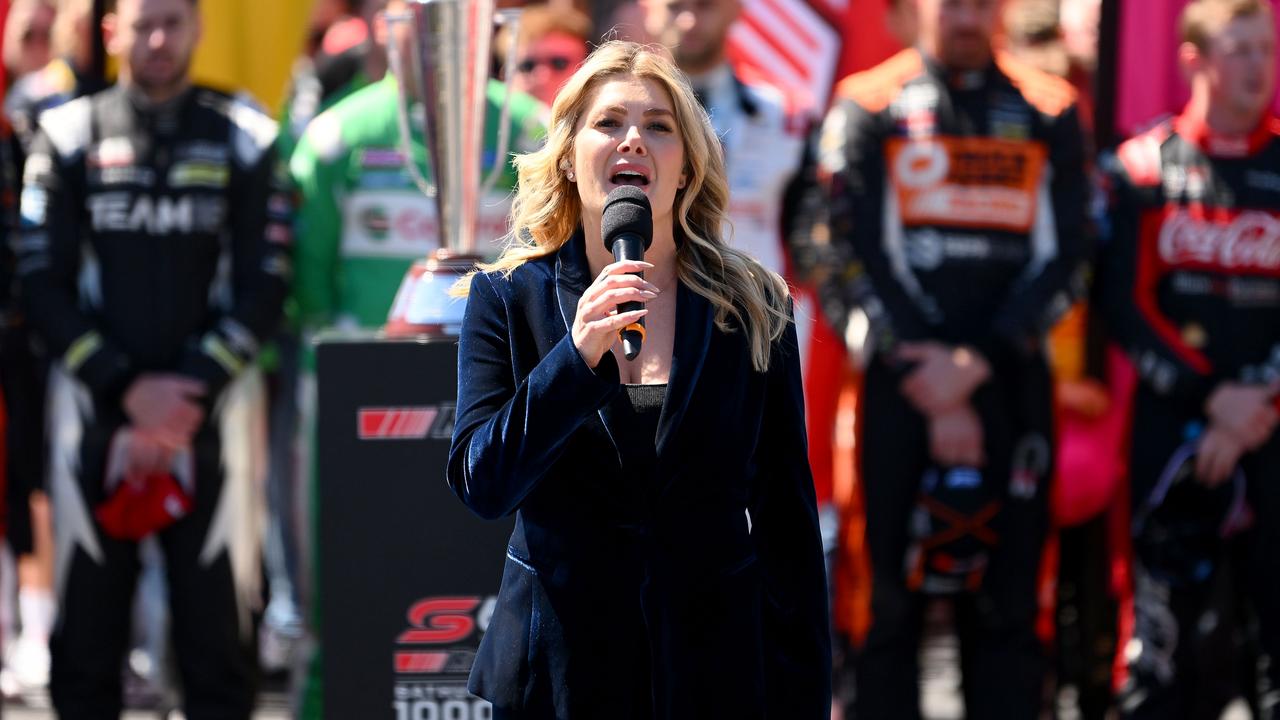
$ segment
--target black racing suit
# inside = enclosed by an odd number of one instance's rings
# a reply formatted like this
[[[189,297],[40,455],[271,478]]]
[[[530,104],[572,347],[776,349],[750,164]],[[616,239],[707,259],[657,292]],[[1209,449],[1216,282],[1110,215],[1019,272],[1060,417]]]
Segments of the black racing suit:
[[[138,567],[137,544],[107,535],[92,514],[103,498],[106,454],[114,433],[128,423],[121,405],[124,390],[142,373],[174,373],[204,381],[206,419],[193,440],[194,511],[158,533],[165,556],[175,645],[188,718],[248,718],[254,701],[246,584],[258,579],[246,518],[254,514],[244,457],[252,443],[242,437],[254,423],[250,365],[260,340],[274,329],[287,289],[291,203],[278,189],[274,122],[245,101],[196,87],[159,107],[119,86],[44,113],[25,168],[17,274],[30,319],[58,360],[51,386],[51,488],[57,540],[56,579],[61,608],[51,641],[51,694],[60,717],[117,717],[121,703],[121,664],[127,647],[129,610]]]
[[[0,121],[0,263],[0,384],[5,412],[3,464],[0,473],[3,477],[3,515],[0,520],[11,551],[16,555],[31,553],[33,543],[28,499],[30,491],[40,487],[42,468],[43,397],[38,392],[44,385],[39,380],[30,349],[30,339],[16,302],[13,274],[16,264],[12,235],[17,229],[17,204],[21,189],[20,184],[22,155],[20,143],[8,125]]]
[[[1126,142],[1106,162],[1110,199],[1102,275],[1115,333],[1132,358],[1140,376],[1134,399],[1130,468],[1133,509],[1141,512],[1172,455],[1206,426],[1205,401],[1221,382],[1269,383],[1280,377],[1280,122],[1269,116],[1246,137],[1217,137],[1202,123],[1184,114]],[[1154,571],[1161,564],[1136,537],[1135,642],[1129,660],[1130,679],[1122,704],[1128,716],[1145,718],[1216,717],[1240,688],[1232,667],[1241,663],[1228,639],[1239,627],[1220,600],[1223,573],[1235,575],[1233,593],[1250,596],[1260,624],[1261,648],[1273,658],[1268,669],[1271,689],[1280,691],[1280,463],[1280,442],[1274,434],[1265,445],[1241,459],[1254,519],[1252,529],[1227,545],[1213,574],[1198,581]],[[1224,632],[1205,632],[1215,624]]]
[[[1070,288],[1085,257],[1083,140],[1076,115],[1073,91],[1065,83],[999,56],[982,72],[950,73],[915,50],[907,50],[873,69],[842,81],[822,132],[820,175],[828,190],[831,242],[846,258],[834,295],[867,312],[874,351],[866,373],[858,427],[859,476],[865,495],[867,545],[872,573],[871,625],[856,662],[858,720],[919,717],[918,657],[924,596],[908,587],[904,558],[909,546],[909,519],[930,460],[926,418],[900,393],[899,385],[910,370],[893,359],[899,342],[925,340],[975,347],[992,365],[992,378],[976,390],[970,402],[982,420],[987,463],[981,474],[1006,497],[992,526],[999,538],[978,591],[958,596],[956,606],[968,716],[980,718],[1032,718],[1039,713],[1043,662],[1034,632],[1037,575],[1047,522],[1047,482],[1052,464],[1051,383],[1040,345],[1050,323],[1067,307]]]

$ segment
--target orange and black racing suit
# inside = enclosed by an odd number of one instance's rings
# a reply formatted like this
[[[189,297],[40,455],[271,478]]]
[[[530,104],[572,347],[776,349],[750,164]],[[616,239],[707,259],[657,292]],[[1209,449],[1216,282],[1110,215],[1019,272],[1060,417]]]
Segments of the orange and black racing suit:
[[[1047,519],[1047,482],[1052,464],[1051,382],[1041,348],[1047,328],[1067,306],[1087,248],[1084,233],[1086,175],[1074,92],[1067,83],[998,55],[983,71],[951,72],[916,50],[907,50],[869,71],[844,80],[822,130],[820,172],[829,200],[831,241],[848,261],[837,283],[845,304],[861,306],[871,322],[872,358],[866,372],[858,439],[859,471],[865,495],[867,544],[872,575],[871,624],[856,661],[858,718],[919,718],[917,663],[925,595],[909,585],[905,559],[910,543],[909,521],[930,459],[926,419],[898,388],[909,369],[894,360],[896,345],[910,340],[973,346],[992,364],[992,376],[970,399],[983,424],[987,464],[981,474],[1002,498],[1002,509],[991,525],[998,538],[979,589],[956,598],[968,716],[984,718],[1035,718],[1040,705],[1043,664],[1033,627],[1037,609],[1036,582]]]
[[[1191,448],[1207,423],[1203,405],[1221,382],[1268,384],[1280,378],[1280,120],[1268,116],[1248,136],[1222,137],[1187,113],[1131,139],[1104,161],[1110,196],[1101,274],[1116,336],[1132,358],[1140,377],[1134,400],[1130,474],[1135,519],[1153,502],[1153,492],[1179,448]],[[1255,675],[1235,651],[1240,615],[1222,603],[1223,593],[1251,600],[1259,625],[1261,649],[1272,657],[1268,670],[1272,693],[1280,692],[1280,526],[1280,439],[1275,436],[1240,461],[1253,518],[1252,529],[1212,550],[1215,538],[1152,539],[1135,523],[1135,636],[1128,656],[1130,677],[1121,702],[1128,716],[1146,718],[1216,717],[1240,689],[1237,678]]]

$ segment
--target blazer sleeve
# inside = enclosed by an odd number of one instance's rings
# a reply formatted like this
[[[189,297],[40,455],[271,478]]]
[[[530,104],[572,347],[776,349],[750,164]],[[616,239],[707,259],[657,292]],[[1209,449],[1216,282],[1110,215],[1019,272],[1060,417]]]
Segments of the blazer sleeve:
[[[489,274],[480,273],[473,277],[459,341],[458,366],[458,406],[447,471],[447,482],[458,497],[479,516],[492,520],[514,512],[560,458],[572,434],[620,390],[618,367],[608,352],[594,371],[587,366],[567,332],[525,377],[518,377],[512,340],[513,326],[525,313],[513,314]]]
[[[763,609],[766,649],[767,696],[770,707],[785,707],[790,718],[828,718],[831,696],[831,654],[827,587],[813,481],[808,458],[798,344],[794,320],[774,347],[770,367],[761,442],[761,481],[751,513],[757,552],[762,564],[766,595]]]

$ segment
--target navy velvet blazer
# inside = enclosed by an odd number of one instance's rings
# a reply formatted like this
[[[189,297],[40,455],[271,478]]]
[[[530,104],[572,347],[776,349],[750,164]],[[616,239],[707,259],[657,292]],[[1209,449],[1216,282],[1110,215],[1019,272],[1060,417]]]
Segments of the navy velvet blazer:
[[[775,343],[768,373],[755,372],[743,333],[719,331],[709,302],[683,286],[678,289],[674,354],[657,437],[657,470],[650,482],[626,480],[611,425],[612,401],[621,391],[617,364],[609,352],[594,371],[583,362],[569,334],[579,298],[591,280],[581,232],[555,254],[525,263],[508,277],[481,273],[473,278],[460,340],[458,410],[447,475],[451,488],[475,513],[490,519],[516,512],[499,598],[471,672],[471,690],[511,716],[541,718],[828,718],[830,700],[830,649],[826,587],[812,480],[807,457],[795,324]]]

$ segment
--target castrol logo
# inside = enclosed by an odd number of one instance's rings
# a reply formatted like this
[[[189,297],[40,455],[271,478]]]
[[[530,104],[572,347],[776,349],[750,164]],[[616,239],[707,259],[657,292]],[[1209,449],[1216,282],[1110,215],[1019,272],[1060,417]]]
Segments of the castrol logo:
[[[1265,212],[1245,211],[1231,218],[1209,220],[1196,218],[1183,211],[1176,211],[1165,220],[1160,230],[1158,247],[1161,259],[1170,266],[1193,264],[1229,270],[1249,270],[1275,272],[1280,269],[1280,218]]]

